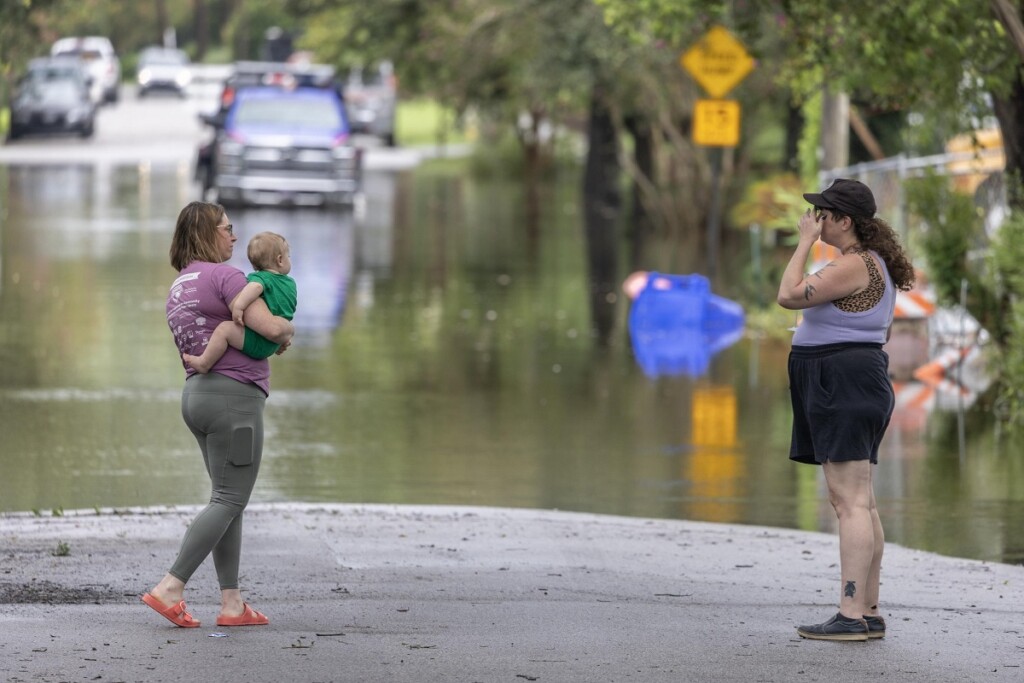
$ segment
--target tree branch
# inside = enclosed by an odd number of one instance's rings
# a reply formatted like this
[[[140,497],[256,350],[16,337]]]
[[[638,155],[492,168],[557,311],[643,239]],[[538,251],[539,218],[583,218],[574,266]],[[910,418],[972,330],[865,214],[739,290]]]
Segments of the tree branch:
[[[997,18],[1005,27],[1022,59],[1024,59],[1024,25],[1017,9],[1010,0],[990,0],[990,5]]]

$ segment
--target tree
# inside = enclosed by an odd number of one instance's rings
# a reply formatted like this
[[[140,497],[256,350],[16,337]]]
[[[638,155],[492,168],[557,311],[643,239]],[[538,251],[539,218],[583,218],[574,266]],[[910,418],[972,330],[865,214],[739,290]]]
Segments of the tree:
[[[1024,63],[1024,32],[1021,0],[905,0],[899,3],[823,2],[816,0],[735,0],[731,16],[721,2],[703,3],[672,0],[599,0],[608,21],[630,36],[678,37],[682,21],[693,18],[693,6],[706,7],[705,20],[727,21],[733,16],[747,19],[733,22],[737,33],[755,45],[769,32],[781,36],[784,48],[777,81],[805,99],[827,86],[881,107],[928,112],[954,112],[958,119],[950,124],[963,130],[979,124],[979,115],[992,111],[1000,123],[1007,159],[1006,174],[1019,177],[1024,159],[1024,83],[1021,76]],[[1024,209],[1024,200],[1018,188],[1012,195],[1013,206]]]
[[[0,3],[0,72],[4,76],[0,85],[0,108],[6,107],[9,100],[11,87],[29,58],[36,55],[44,32],[44,26],[39,20],[42,12],[60,0],[15,0],[11,2]]]

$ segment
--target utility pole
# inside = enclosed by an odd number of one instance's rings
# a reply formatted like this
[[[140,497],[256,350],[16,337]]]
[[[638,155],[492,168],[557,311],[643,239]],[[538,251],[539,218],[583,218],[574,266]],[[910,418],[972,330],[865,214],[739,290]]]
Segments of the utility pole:
[[[837,93],[826,90],[823,97],[822,112],[821,142],[823,151],[821,166],[821,171],[829,171],[833,169],[845,167],[849,164],[849,154],[850,106],[848,93]]]

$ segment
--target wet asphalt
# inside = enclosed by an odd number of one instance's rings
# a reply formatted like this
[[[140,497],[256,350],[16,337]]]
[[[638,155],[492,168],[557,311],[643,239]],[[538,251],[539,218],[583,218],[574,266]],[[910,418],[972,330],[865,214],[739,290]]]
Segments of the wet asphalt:
[[[882,641],[839,643],[803,640],[794,632],[796,624],[822,621],[836,612],[838,543],[834,535],[768,528],[519,509],[295,504],[251,506],[246,514],[242,585],[247,601],[270,617],[268,627],[216,628],[218,594],[212,562],[207,561],[189,584],[185,600],[202,627],[180,630],[138,599],[166,570],[195,508],[77,511],[62,515],[0,514],[0,680],[7,681],[532,681],[577,682],[614,681],[928,681],[1019,681],[1024,679],[1024,567],[938,556],[889,544],[884,558],[882,596],[889,635]]]

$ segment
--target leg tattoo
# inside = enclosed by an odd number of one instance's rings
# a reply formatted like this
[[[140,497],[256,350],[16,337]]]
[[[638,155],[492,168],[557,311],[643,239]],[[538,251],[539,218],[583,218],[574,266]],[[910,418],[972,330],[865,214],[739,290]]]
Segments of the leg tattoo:
[[[844,594],[847,597],[853,598],[855,596],[856,590],[855,582],[851,580],[848,580],[845,585]]]

